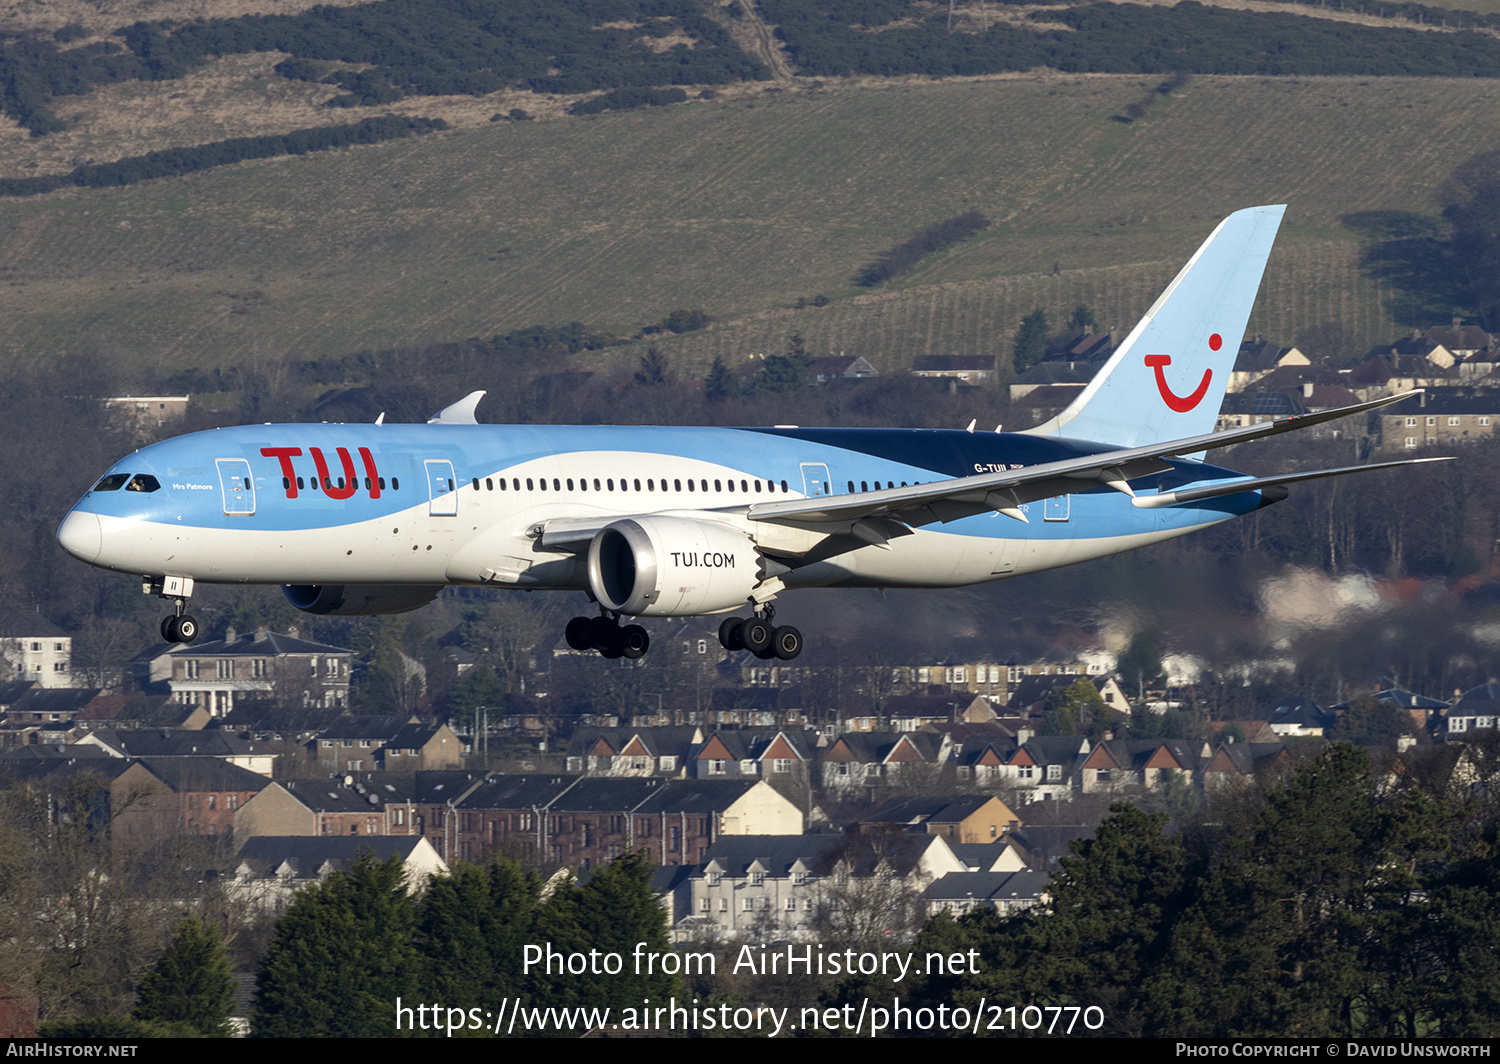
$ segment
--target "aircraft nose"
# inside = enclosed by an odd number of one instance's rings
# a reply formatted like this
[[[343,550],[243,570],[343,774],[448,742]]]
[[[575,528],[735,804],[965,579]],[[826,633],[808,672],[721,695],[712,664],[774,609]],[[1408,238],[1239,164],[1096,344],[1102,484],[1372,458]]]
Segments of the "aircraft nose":
[[[57,532],[58,541],[67,552],[85,562],[92,562],[99,557],[102,546],[102,533],[99,518],[90,508],[81,503],[65,516]]]

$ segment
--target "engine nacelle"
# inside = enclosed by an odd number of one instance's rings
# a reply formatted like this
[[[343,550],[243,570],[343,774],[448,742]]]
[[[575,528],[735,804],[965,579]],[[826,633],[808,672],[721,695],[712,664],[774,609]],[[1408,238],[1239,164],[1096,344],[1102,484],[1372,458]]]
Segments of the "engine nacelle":
[[[291,604],[305,612],[321,615],[355,616],[409,612],[424,606],[433,600],[442,589],[442,585],[285,585],[282,591]]]
[[[639,517],[617,521],[597,532],[588,551],[588,580],[594,595],[606,609],[633,616],[686,616],[725,611],[744,604],[761,578],[761,560],[748,535],[720,524],[674,517]]]

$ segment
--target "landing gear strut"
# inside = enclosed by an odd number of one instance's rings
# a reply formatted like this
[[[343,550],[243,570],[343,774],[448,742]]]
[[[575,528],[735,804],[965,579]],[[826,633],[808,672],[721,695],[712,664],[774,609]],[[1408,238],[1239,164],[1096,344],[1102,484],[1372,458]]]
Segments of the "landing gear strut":
[[[201,631],[195,618],[185,613],[187,600],[192,595],[193,579],[184,577],[170,577],[158,578],[144,577],[142,592],[170,600],[174,603],[174,613],[163,619],[160,628],[161,635],[166,642],[187,644],[193,642]]]
[[[602,610],[599,617],[576,617],[570,620],[565,629],[565,639],[570,647],[578,651],[594,650],[607,659],[637,659],[645,655],[650,646],[650,636],[642,626],[635,624],[619,626],[619,614]]]
[[[774,658],[787,661],[795,659],[803,649],[804,641],[801,632],[793,626],[774,626],[774,607],[767,602],[753,617],[743,619],[734,617],[726,618],[720,625],[719,640],[724,648],[731,651],[748,650],[764,661]]]

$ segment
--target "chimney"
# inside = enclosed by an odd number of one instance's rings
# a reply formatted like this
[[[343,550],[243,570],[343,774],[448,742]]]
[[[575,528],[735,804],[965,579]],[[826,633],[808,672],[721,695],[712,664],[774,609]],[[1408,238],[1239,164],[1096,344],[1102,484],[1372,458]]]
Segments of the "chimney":
[[[236,630],[232,625],[226,629],[225,640],[226,645],[232,643],[236,640],[237,634]]]
[[[255,630],[254,641],[258,642],[265,641],[269,635],[269,629],[265,626],[260,626]]]
[[[1314,383],[1310,381],[1305,381],[1302,385],[1302,394],[1303,398],[1311,398],[1315,387]]]

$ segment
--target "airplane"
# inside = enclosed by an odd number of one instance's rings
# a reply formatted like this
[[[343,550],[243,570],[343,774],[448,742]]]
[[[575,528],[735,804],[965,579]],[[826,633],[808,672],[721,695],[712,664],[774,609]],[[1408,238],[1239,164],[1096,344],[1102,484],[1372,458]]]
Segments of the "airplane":
[[[160,629],[168,642],[192,642],[200,627],[185,607],[197,583],[280,584],[295,607],[320,616],[398,613],[425,606],[446,586],[585,591],[599,612],[569,620],[564,635],[571,648],[636,659],[650,647],[645,627],[621,619],[727,614],[718,631],[723,647],[790,661],[804,649],[802,632],[773,621],[780,594],[810,587],[947,588],[992,581],[1121,553],[1188,533],[1280,501],[1295,482],[1443,459],[1417,459],[1254,477],[1203,462],[1206,451],[1300,429],[1397,402],[1406,394],[1214,433],[1216,416],[1285,206],[1237,210],[1218,225],[1077,398],[1054,419],[1022,432],[958,430],[481,425],[475,416],[480,390],[417,424],[268,424],[201,431],[144,447],[113,465],[64,517],[56,534],[65,551],[94,566],[142,576],[143,590],[175,604]]]

